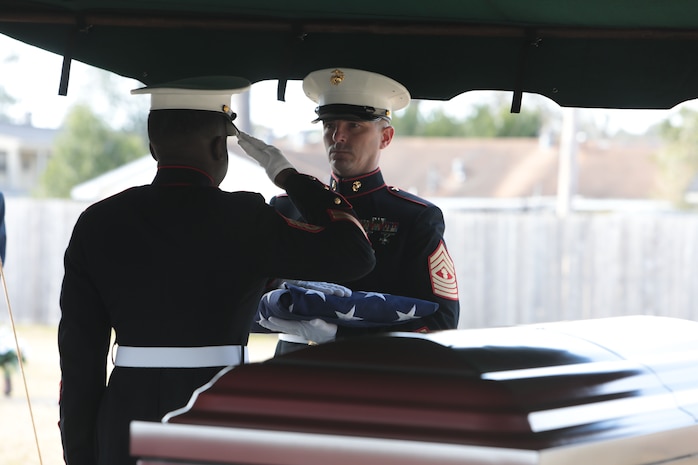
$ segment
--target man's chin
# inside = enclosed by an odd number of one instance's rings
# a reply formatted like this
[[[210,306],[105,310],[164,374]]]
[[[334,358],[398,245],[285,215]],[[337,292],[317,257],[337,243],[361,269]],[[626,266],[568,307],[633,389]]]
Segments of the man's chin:
[[[337,175],[341,177],[346,177],[347,173],[351,173],[351,165],[348,163],[340,161],[332,161],[330,164],[332,171]]]

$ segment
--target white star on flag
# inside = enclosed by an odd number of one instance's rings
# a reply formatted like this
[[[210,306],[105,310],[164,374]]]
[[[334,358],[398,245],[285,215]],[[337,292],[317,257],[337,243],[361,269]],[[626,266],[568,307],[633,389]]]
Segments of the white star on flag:
[[[413,305],[411,309],[408,313],[404,313],[399,311],[396,311],[398,317],[397,321],[406,321],[419,318],[416,314],[416,305]]]
[[[374,297],[378,297],[385,301],[386,301],[386,299],[385,295],[381,293],[371,292],[366,292],[364,298]]]
[[[364,319],[362,318],[353,316],[355,315],[356,306],[353,306],[349,312],[345,313],[335,311],[335,313],[340,320],[347,321],[359,321]]]

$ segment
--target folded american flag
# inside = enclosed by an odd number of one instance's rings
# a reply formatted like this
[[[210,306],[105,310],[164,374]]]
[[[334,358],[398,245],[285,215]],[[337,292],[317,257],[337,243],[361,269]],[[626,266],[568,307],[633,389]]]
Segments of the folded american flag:
[[[341,297],[292,285],[287,283],[285,289],[279,289],[266,293],[260,301],[255,321],[276,317],[288,320],[309,320],[317,318],[342,326],[359,327],[370,327],[394,325],[433,314],[438,308],[438,304],[420,299],[375,292],[354,291],[350,297]]]

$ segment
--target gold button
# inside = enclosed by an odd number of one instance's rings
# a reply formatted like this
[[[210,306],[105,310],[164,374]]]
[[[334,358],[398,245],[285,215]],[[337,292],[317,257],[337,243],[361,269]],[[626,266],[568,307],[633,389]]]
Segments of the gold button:
[[[337,205],[341,204],[341,199],[339,197],[335,197],[334,202]]]

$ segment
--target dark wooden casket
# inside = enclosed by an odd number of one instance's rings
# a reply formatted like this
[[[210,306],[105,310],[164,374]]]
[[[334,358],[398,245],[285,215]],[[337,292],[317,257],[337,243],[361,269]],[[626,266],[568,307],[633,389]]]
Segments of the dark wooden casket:
[[[338,465],[457,464],[633,465],[646,464],[698,465],[698,322],[664,317],[631,316],[624,317],[475,330],[458,330],[427,334],[400,333],[324,344],[265,361],[232,368],[195,394],[186,408],[168,415],[161,423],[133,422],[131,427],[132,453],[141,465],[188,464]]]

